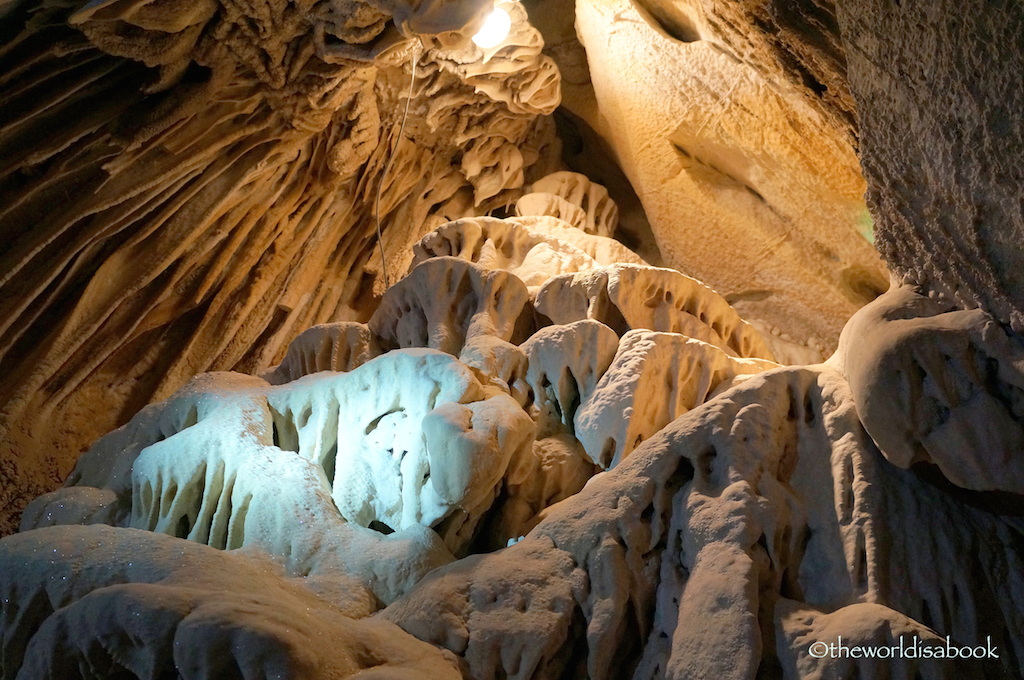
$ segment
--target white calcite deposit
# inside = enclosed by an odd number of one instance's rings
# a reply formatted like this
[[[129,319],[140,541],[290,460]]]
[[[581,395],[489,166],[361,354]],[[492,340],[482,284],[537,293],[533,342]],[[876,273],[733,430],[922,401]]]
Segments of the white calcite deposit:
[[[22,534],[0,541],[4,678],[55,677],[56,669],[86,668],[81,677],[111,678],[122,669],[138,677],[369,678],[563,679],[753,678],[766,669],[785,678],[989,678],[1024,672],[1024,528],[1018,520],[1021,359],[1015,343],[982,312],[952,311],[905,288],[895,288],[850,321],[839,353],[826,365],[777,366],[760,337],[716,292],[679,272],[596,257],[602,239],[549,216],[454,221],[422,239],[412,271],[388,291],[370,322],[316,326],[296,337],[281,363],[262,378],[234,373],[202,374],[163,403],[152,404],[82,455],[65,488],[36,499],[23,514]],[[810,656],[810,645],[841,636],[851,645],[893,645],[910,640],[995,645],[1000,658],[973,661],[831,659]]]

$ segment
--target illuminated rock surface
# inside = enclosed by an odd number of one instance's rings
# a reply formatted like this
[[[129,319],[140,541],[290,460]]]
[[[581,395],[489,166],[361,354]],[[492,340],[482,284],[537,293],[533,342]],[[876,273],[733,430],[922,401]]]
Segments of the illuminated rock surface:
[[[404,665],[415,638],[442,649],[412,666],[430,677],[450,659],[466,678],[748,678],[767,666],[793,678],[847,673],[870,678],[878,665],[808,656],[809,644],[841,633],[849,644],[882,645],[909,638],[995,644],[1001,658],[949,664],[924,659],[887,666],[895,677],[959,677],[953,673],[1001,673],[1024,667],[1024,528],[983,490],[1021,493],[1012,458],[1020,362],[1005,334],[983,313],[950,311],[898,287],[861,311],[848,326],[840,353],[825,365],[791,368],[737,355],[762,347],[760,339],[715,292],[677,273],[641,265],[600,266],[551,278],[533,292],[545,324],[518,347],[510,342],[532,297],[516,276],[441,251],[389,290],[371,324],[317,327],[296,339],[272,386],[260,378],[223,372],[202,375],[165,403],[149,406],[82,456],[66,488],[37,498],[24,513],[23,534],[0,544],[5,559],[18,561],[52,543],[78,545],[57,560],[90,565],[80,591],[111,613],[94,632],[74,624],[92,610],[62,596],[30,620],[15,615],[32,590],[18,590],[10,610],[9,666],[28,674],[57,650],[73,659],[106,649],[125,636],[144,640],[134,662],[209,678],[211,660],[194,669],[168,652],[166,641],[204,623],[215,606],[235,641],[259,634],[272,653],[239,661],[244,677],[259,677],[258,663],[285,664],[285,678],[351,666],[345,650],[299,653],[317,641],[323,616],[381,663]],[[254,627],[250,614],[233,616],[235,589],[213,595],[147,590],[146,584],[213,560],[253,561],[257,551],[278,564],[268,578],[319,603],[293,615],[294,628]],[[109,545],[164,545],[149,531],[228,551],[224,554],[190,547],[170,561],[153,554],[155,577],[120,571],[115,588],[103,578]],[[1003,456],[969,461],[945,442],[973,449],[998,442]],[[1005,421],[977,416],[991,401],[1006,404]],[[127,606],[145,611],[146,629],[116,614]],[[218,656],[219,637],[199,641],[199,659]],[[497,219],[483,222],[495,234],[523,234],[513,217],[503,232]],[[263,620],[263,595],[245,594],[251,615]],[[599,321],[611,310],[619,310],[623,336]],[[377,643],[378,629],[397,623],[390,647]],[[465,221],[442,227],[429,239],[479,224]],[[558,297],[550,289],[561,280],[582,293]],[[935,372],[952,367],[960,378],[944,384]],[[933,461],[940,474],[904,468]],[[403,347],[375,357],[368,348]],[[917,388],[930,399],[904,401]],[[945,427],[957,437],[929,437]]]
[[[86,445],[152,400],[166,398],[197,373],[214,370],[261,372],[280,360],[288,341],[309,326],[344,319],[366,321],[384,287],[372,218],[378,190],[387,278],[394,283],[409,266],[408,246],[441,223],[515,202],[527,185],[556,169],[558,145],[549,115],[560,102],[558,70],[541,52],[543,42],[517,5],[511,36],[486,55],[469,41],[488,3],[320,0],[237,4],[203,0],[175,3],[49,3],[19,0],[4,4],[0,61],[5,105],[0,112],[0,234],[5,245],[0,254],[0,463],[9,481],[0,487],[0,533],[13,530],[19,509],[32,497],[57,485]],[[398,132],[407,102],[410,116],[402,138]],[[414,57],[417,77],[408,100]]]
[[[489,3],[374,1],[61,5],[16,0],[1,8],[0,223],[0,431],[0,534],[10,531],[24,503],[20,534],[0,539],[0,678],[506,678],[837,678],[976,679],[1024,677],[1024,349],[1019,308],[1021,7],[1010,3],[795,0],[724,4],[718,0],[501,0],[514,25],[506,42],[483,50],[468,43]],[[847,647],[950,644],[996,651],[986,659],[835,658],[812,653],[841,636]],[[891,292],[870,239],[874,233],[894,275]],[[864,209],[860,156],[876,229]],[[381,239],[371,213],[381,186]],[[52,488],[78,457],[63,489]]]
[[[665,266],[675,268],[719,290],[744,316],[779,338],[802,363],[829,356],[847,317],[887,287],[884,266],[871,244],[871,218],[863,202],[864,185],[854,148],[853,107],[848,88],[832,86],[844,79],[841,48],[829,48],[826,41],[840,41],[828,32],[835,24],[831,2],[721,2],[714,0],[578,0],[547,9],[552,0],[538,0],[528,4],[548,42],[547,51],[563,71],[563,103],[578,119],[577,126],[592,129],[619,162],[641,202]]]

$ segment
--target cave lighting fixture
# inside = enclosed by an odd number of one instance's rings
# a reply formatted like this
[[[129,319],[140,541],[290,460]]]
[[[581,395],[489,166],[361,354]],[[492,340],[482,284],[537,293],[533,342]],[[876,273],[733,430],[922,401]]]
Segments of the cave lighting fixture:
[[[499,7],[495,7],[478,32],[473,36],[472,40],[478,47],[486,49],[495,47],[507,38],[511,28],[512,21],[507,11]]]

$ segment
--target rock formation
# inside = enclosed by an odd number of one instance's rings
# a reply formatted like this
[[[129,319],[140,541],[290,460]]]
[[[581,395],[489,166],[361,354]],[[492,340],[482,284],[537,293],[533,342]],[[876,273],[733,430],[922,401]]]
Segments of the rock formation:
[[[1024,367],[1019,260],[1021,7],[1008,3],[656,0],[497,1],[512,23],[508,37],[485,49],[469,41],[493,3],[438,0],[305,0],[259,5],[12,1],[1,8],[0,229],[0,513],[0,563],[0,678],[435,678],[439,679],[1024,678]],[[594,162],[591,175],[558,164],[555,128],[566,145],[565,164]],[[889,288],[871,242],[874,235],[891,271]],[[654,267],[623,242],[658,256]]]
[[[0,56],[5,104],[0,115],[0,229],[6,246],[0,254],[0,442],[0,460],[8,480],[0,490],[0,531],[11,531],[17,511],[33,496],[59,483],[83,448],[154,398],[164,399],[197,373],[210,370],[262,371],[277,360],[293,336],[309,326],[339,319],[366,320],[383,285],[372,213],[379,206],[387,273],[394,282],[409,263],[406,246],[442,222],[515,202],[525,185],[551,171],[558,148],[548,114],[559,104],[559,75],[518,5],[512,34],[487,54],[468,41],[489,2],[303,0],[273,4],[190,3],[48,3],[25,0],[7,5]],[[406,104],[409,122],[398,137]]]
[[[563,72],[563,104],[578,120],[577,127],[592,128],[618,161],[641,201],[665,265],[699,279],[724,294],[748,320],[758,325],[786,363],[817,362],[832,353],[842,326],[855,310],[887,288],[884,266],[871,244],[873,223],[863,201],[864,186],[855,151],[854,106],[845,80],[844,59],[831,2],[790,0],[735,3],[700,0],[538,0],[526,3],[547,41],[546,50]]]
[[[856,96],[862,121],[862,162],[869,189],[867,197],[876,221],[879,248],[894,273],[907,282],[920,285],[961,308],[980,307],[1018,332],[1024,331],[1024,278],[1021,274],[1021,243],[1024,238],[1024,214],[1019,193],[1024,177],[1018,154],[1024,142],[1024,94],[1018,77],[1024,67],[1024,49],[1019,38],[1024,27],[1024,9],[1015,3],[973,1],[965,4],[943,1],[920,6],[871,1],[837,4],[838,18],[847,47],[850,87]],[[902,39],[878,39],[873,35],[879,22],[887,26],[887,33]]]
[[[552,258],[547,282],[530,291],[513,273],[480,265],[502,253],[501,265],[520,262],[540,247],[565,248],[565,223],[548,233],[514,218],[445,224],[418,245],[419,263],[388,291],[368,324],[327,325],[302,333],[267,381],[231,373],[206,374],[101,440],[80,459],[65,488],[38,498],[25,512],[22,535],[0,544],[8,564],[38,560],[44,545],[60,546],[62,560],[90,565],[71,597],[48,591],[49,604],[19,618],[34,585],[4,602],[10,675],[35,672],[46,650],[59,650],[69,664],[164,670],[213,678],[213,661],[190,667],[168,651],[168,644],[201,625],[213,600],[230,612],[235,593],[177,595],[173,574],[230,558],[317,603],[294,617],[293,632],[223,613],[237,641],[260,636],[288,678],[349,665],[345,647],[319,657],[302,652],[323,616],[385,664],[402,665],[422,641],[441,649],[410,668],[420,674],[456,672],[467,678],[751,677],[766,670],[789,677],[873,676],[879,666],[808,655],[809,644],[842,635],[850,645],[891,645],[905,639],[995,645],[999,659],[946,663],[932,659],[884,664],[891,677],[961,677],[952,673],[1013,673],[1024,669],[1024,525],[972,496],[980,491],[1022,492],[1012,458],[1022,361],[996,323],[982,312],[951,312],[901,286],[864,308],[847,326],[841,350],[825,365],[787,368],[746,356],[765,346],[714,291],[673,272],[642,265],[571,261],[590,268],[565,274],[566,258]],[[130,619],[105,616],[101,643],[74,623],[93,607],[141,607],[154,622],[130,666],[118,641],[139,635]],[[153,565],[108,577],[111,562],[92,543],[154,547]],[[165,543],[149,531],[201,544],[164,561]],[[967,466],[951,445],[978,451],[996,441],[1003,447]],[[216,658],[217,637],[197,641],[199,659]],[[426,255],[440,243],[461,244],[460,257]],[[1006,404],[1005,421],[978,416],[992,404]],[[390,646],[377,643],[378,628],[394,624]],[[934,463],[946,486],[913,466]],[[242,677],[262,677],[249,659],[242,658]],[[935,401],[934,417],[914,416]]]

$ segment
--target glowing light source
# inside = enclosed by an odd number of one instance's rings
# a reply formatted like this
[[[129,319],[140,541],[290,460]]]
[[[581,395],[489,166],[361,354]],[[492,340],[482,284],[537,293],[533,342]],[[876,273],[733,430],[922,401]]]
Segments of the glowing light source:
[[[506,11],[500,8],[495,8],[492,13],[488,16],[483,25],[477,33],[472,39],[475,44],[480,47],[485,49],[494,47],[501,43],[509,34],[511,27],[511,17]]]

